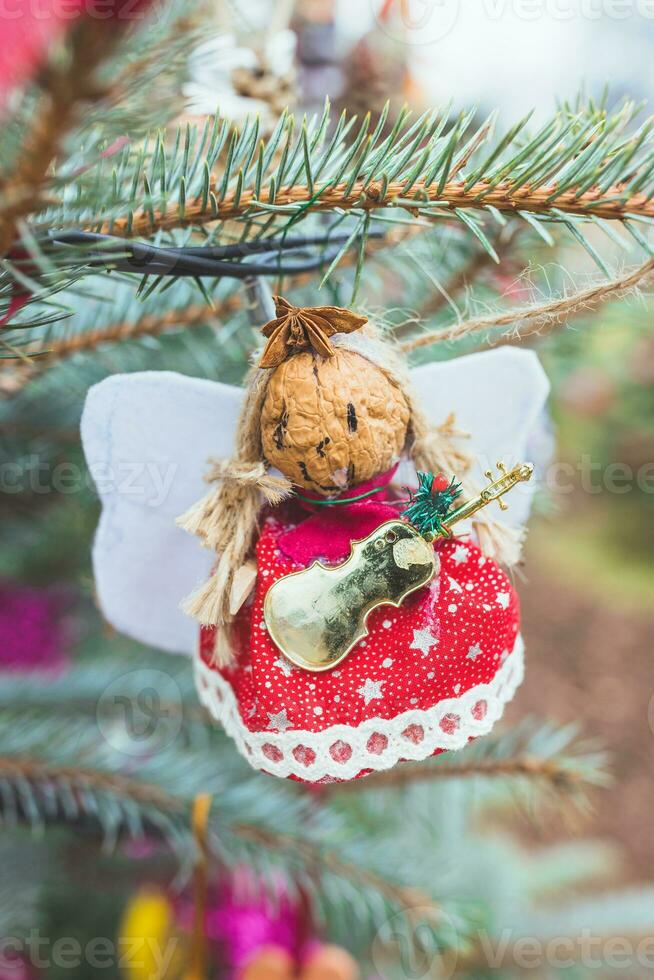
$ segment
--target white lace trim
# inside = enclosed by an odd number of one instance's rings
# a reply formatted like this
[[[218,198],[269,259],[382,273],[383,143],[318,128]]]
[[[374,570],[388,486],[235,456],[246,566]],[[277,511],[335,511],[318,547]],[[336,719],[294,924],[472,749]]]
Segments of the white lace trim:
[[[362,770],[378,771],[390,768],[401,760],[419,761],[429,757],[437,750],[454,750],[462,748],[470,739],[488,734],[522,681],[524,671],[523,642],[519,635],[513,650],[490,683],[478,685],[458,697],[444,700],[427,710],[409,710],[391,719],[371,718],[354,727],[336,724],[316,733],[296,729],[283,732],[251,732],[242,721],[233,690],[220,673],[208,667],[198,655],[195,659],[195,677],[200,700],[235,742],[238,749],[253,767],[281,777],[295,776],[313,782],[352,779]]]

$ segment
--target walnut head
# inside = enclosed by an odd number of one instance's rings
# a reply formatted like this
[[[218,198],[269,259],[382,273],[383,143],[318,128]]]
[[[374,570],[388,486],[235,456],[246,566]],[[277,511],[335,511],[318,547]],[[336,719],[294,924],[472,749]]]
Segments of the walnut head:
[[[262,413],[261,430],[265,458],[296,485],[326,497],[333,496],[385,472],[398,460],[405,443],[410,411],[404,394],[385,372],[357,353],[339,347],[331,357],[324,358],[312,352],[303,352],[293,355],[275,368],[270,379]]]

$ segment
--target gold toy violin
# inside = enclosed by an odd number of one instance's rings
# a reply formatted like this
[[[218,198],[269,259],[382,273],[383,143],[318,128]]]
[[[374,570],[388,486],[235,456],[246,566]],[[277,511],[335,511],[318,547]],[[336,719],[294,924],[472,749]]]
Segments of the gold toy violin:
[[[366,620],[372,609],[385,604],[399,607],[408,595],[429,583],[436,573],[436,560],[433,543],[437,537],[450,538],[455,524],[470,517],[495,500],[504,511],[506,504],[501,498],[518,483],[528,481],[533,473],[532,463],[521,463],[508,472],[503,463],[498,463],[499,478],[493,480],[490,470],[485,475],[492,481],[476,497],[458,507],[454,506],[461,489],[454,479],[443,486],[432,474],[419,473],[419,488],[410,498],[401,518],[384,523],[364,539],[353,542],[349,557],[338,566],[327,566],[317,561],[307,568],[283,577],[272,585],[265,598],[264,619],[271,638],[287,659],[297,666],[316,673],[333,668],[343,661],[357,643],[367,635]]]

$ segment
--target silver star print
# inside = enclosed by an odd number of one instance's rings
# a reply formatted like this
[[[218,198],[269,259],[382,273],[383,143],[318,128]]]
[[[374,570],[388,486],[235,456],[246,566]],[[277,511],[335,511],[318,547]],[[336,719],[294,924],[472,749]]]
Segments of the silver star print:
[[[463,591],[462,586],[456,580],[449,576],[448,577],[448,587],[450,591],[454,591],[460,593]]]
[[[274,661],[274,666],[280,669],[286,677],[290,676],[293,671],[293,668],[289,661],[284,658],[285,657],[281,657]]]
[[[269,722],[268,727],[270,729],[277,730],[282,733],[292,726],[287,717],[286,709],[284,709],[280,712],[275,714],[268,713]]]
[[[508,608],[510,600],[510,592],[498,592],[496,598],[497,603],[505,610]]]
[[[363,698],[366,706],[373,700],[382,698],[382,687],[384,683],[383,681],[373,681],[367,678],[365,682],[357,691]]]
[[[463,545],[458,545],[454,550],[452,557],[453,561],[458,565],[467,561],[469,557],[469,553],[467,548]]]
[[[423,657],[428,655],[430,648],[436,644],[438,638],[431,633],[428,629],[414,629],[413,634],[413,641],[410,645],[410,649],[413,649],[421,651]]]
[[[477,657],[483,653],[479,644],[473,644],[469,649],[466,658],[476,662]]]

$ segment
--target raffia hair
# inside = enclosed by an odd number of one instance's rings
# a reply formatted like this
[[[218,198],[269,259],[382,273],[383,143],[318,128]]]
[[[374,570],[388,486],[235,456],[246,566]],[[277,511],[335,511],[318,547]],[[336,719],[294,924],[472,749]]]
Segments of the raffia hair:
[[[233,618],[230,603],[235,576],[252,554],[263,506],[276,505],[293,493],[292,483],[284,476],[269,474],[262,447],[261,416],[272,371],[253,366],[246,380],[246,392],[236,432],[236,452],[231,459],[210,461],[210,468],[204,480],[213,485],[208,493],[176,520],[179,526],[200,538],[204,546],[217,553],[217,563],[208,581],[185,600],[182,606],[185,612],[205,626],[228,627]],[[412,391],[406,366],[399,350],[381,335],[381,331],[369,322],[355,333],[333,335],[331,339],[333,346],[354,352],[374,363],[407,398],[410,413],[405,452],[419,470],[456,474],[462,485],[465,499],[479,492],[469,474],[473,457],[460,446],[462,434],[456,431],[453,415],[435,427],[421,409]],[[508,566],[519,561],[521,544],[520,535],[481,512],[475,517],[474,525],[482,550],[490,557]],[[230,645],[223,643],[216,646],[216,663],[226,667],[231,660]]]

